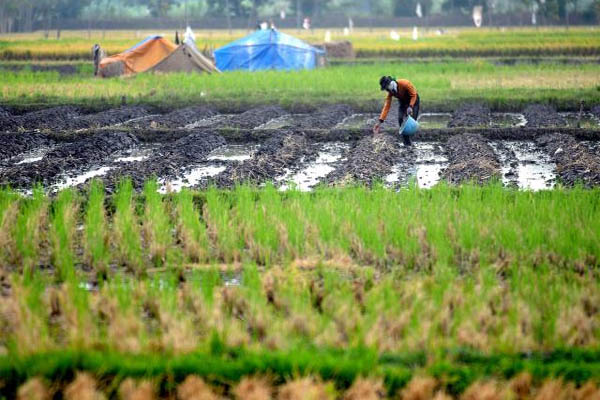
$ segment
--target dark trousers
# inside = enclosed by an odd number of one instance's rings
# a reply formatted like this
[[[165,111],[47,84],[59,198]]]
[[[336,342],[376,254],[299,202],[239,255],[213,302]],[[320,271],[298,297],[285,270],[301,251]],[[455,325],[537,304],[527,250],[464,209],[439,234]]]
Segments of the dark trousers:
[[[398,116],[399,120],[399,126],[401,126],[407,114],[407,110],[410,105],[410,102],[400,102],[399,107],[399,112]],[[416,121],[418,119],[420,108],[420,98],[418,94],[417,99],[413,107],[413,111],[412,116]],[[411,143],[410,136],[402,134],[404,144],[409,146]]]

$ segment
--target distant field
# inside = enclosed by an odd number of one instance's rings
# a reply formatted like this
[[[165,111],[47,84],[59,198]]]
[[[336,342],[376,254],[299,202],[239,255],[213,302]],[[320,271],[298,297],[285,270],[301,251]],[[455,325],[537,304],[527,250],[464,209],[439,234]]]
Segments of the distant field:
[[[394,63],[332,67],[310,71],[286,72],[271,71],[251,73],[243,72],[231,72],[218,75],[196,75],[174,74],[164,75],[142,74],[129,78],[97,79],[92,76],[91,65],[78,65],[79,72],[71,75],[61,75],[57,72],[31,72],[26,69],[14,71],[0,68],[0,78],[3,83],[0,89],[0,102],[11,105],[54,104],[77,104],[95,106],[120,104],[124,95],[129,103],[153,104],[164,107],[175,107],[179,105],[205,103],[227,110],[238,110],[251,105],[264,104],[300,105],[312,108],[320,104],[348,103],[360,110],[375,111],[382,105],[384,94],[379,91],[378,80],[380,76],[389,74],[410,79],[416,86],[422,98],[423,106],[430,110],[452,111],[458,104],[468,101],[479,101],[487,103],[495,110],[519,110],[526,104],[538,102],[550,103],[562,110],[578,110],[580,101],[584,99],[588,108],[600,102],[600,75],[596,64],[569,65],[552,63],[507,65],[501,66],[482,60],[433,63]]]
[[[391,29],[357,30],[345,37],[340,30],[332,30],[332,40],[351,40],[359,57],[435,57],[446,56],[450,57],[497,56],[554,56],[561,55],[594,56],[600,54],[600,31],[596,26],[587,28],[544,28],[476,29],[472,28],[448,29],[441,33],[435,28],[421,28],[418,41],[412,41],[412,29],[396,29],[401,38],[398,42],[390,38]],[[110,55],[120,52],[135,44],[149,34],[163,34],[174,40],[174,30],[157,32],[143,31],[112,31],[100,32],[72,31],[61,31],[61,40],[57,41],[51,33],[49,40],[44,38],[42,32],[0,36],[0,60],[73,60],[90,58],[91,48],[94,43],[100,43]],[[199,47],[219,47],[233,40],[246,35],[249,31],[234,31],[230,34],[225,30],[208,31],[198,30],[196,34]],[[325,30],[303,31],[289,30],[285,31],[315,44],[324,42]]]

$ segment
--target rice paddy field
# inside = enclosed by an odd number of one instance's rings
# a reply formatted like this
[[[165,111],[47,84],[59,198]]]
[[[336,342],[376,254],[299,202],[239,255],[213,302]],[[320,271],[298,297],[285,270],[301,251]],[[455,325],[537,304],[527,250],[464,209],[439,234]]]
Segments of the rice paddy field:
[[[282,30],[314,44],[323,44],[327,30],[333,40],[351,40],[358,57],[470,57],[503,56],[511,57],[522,56],[599,56],[600,43],[598,27],[544,28],[439,28],[419,27],[419,40],[413,40],[413,32],[411,28],[357,29],[345,36],[341,29],[293,30]],[[60,40],[54,40],[55,31],[51,31],[47,40],[42,32],[5,35],[0,35],[0,60],[68,60],[89,59],[92,45],[100,42],[109,55],[121,52],[132,46],[150,34],[162,34],[174,40],[174,31],[62,31]],[[205,46],[216,48],[249,34],[246,30],[223,31],[194,30],[201,49]],[[391,30],[398,34],[399,40],[392,39],[390,34]]]
[[[505,399],[597,399],[600,394],[600,82],[598,29],[570,28],[426,31],[417,43],[402,29],[400,43],[390,40],[388,30],[358,30],[348,37],[334,31],[332,36],[352,40],[359,58],[351,63],[342,60],[320,70],[294,72],[232,72],[219,75],[143,74],[127,78],[95,79],[86,58],[92,43],[99,41],[115,53],[137,42],[136,33],[112,32],[61,32],[62,40],[42,39],[40,33],[0,36],[0,399],[437,399],[496,400]],[[384,99],[377,82],[383,73],[411,79],[421,95],[420,130],[407,148],[398,134],[396,105],[380,134],[371,133]],[[198,42],[217,46],[245,32],[197,32]],[[299,36],[318,43],[324,30]]]

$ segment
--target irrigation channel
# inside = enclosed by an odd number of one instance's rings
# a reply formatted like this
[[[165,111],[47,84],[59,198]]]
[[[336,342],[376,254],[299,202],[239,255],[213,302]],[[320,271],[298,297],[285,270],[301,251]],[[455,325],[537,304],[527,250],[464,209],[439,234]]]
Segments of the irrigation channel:
[[[600,185],[600,105],[584,113],[560,113],[547,106],[530,105],[520,113],[495,113],[480,104],[469,104],[451,113],[422,113],[419,119],[422,129],[415,137],[413,147],[404,147],[397,131],[397,111],[393,110],[383,133],[375,136],[370,132],[378,114],[356,113],[346,105],[328,106],[309,114],[297,114],[276,106],[259,106],[240,114],[222,114],[204,106],[194,106],[162,114],[140,106],[127,106],[94,113],[86,113],[76,107],[64,106],[25,112],[0,108],[0,183],[26,192],[39,182],[51,193],[66,187],[80,187],[95,178],[103,180],[110,192],[123,176],[129,176],[138,190],[151,177],[157,177],[161,192],[177,191],[184,187],[203,188],[211,185],[230,187],[242,182],[261,184],[272,181],[283,190],[293,187],[309,191],[318,184],[371,183],[379,181],[394,188],[401,188],[413,180],[422,188],[430,188],[441,180],[458,183],[471,179],[481,183],[498,178],[507,186],[536,190],[551,188],[558,182],[567,185],[581,183],[587,186]]]

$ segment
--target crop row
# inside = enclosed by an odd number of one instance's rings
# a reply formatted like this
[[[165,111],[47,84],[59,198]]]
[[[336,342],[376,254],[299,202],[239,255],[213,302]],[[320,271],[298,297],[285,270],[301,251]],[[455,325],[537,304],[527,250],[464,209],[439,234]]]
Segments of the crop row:
[[[475,252],[483,265],[498,261],[499,248],[515,263],[529,265],[540,262],[539,255],[553,254],[556,258],[552,264],[573,267],[582,263],[589,267],[597,266],[600,250],[598,242],[598,190],[574,189],[535,193],[506,190],[499,184],[480,188],[468,186],[455,188],[443,185],[429,192],[413,187],[396,193],[383,188],[322,188],[311,194],[294,191],[282,193],[269,184],[264,190],[241,185],[232,191],[181,192],[167,196],[158,195],[156,181],[147,182],[142,197],[134,194],[131,183],[125,180],[111,198],[106,198],[101,185],[94,181],[86,197],[70,189],[60,192],[52,201],[37,188],[31,198],[23,198],[7,190],[0,191],[1,265],[17,267],[25,272],[40,265],[53,264],[62,280],[79,264],[101,271],[109,265],[122,265],[134,272],[142,272],[149,267],[172,266],[182,262],[215,263],[249,262],[267,266],[287,264],[295,260],[313,258],[323,259],[348,258],[357,263],[385,267],[400,263],[415,269],[430,268],[439,264],[457,266],[457,259]],[[569,204],[568,212],[564,212],[564,203]]]

